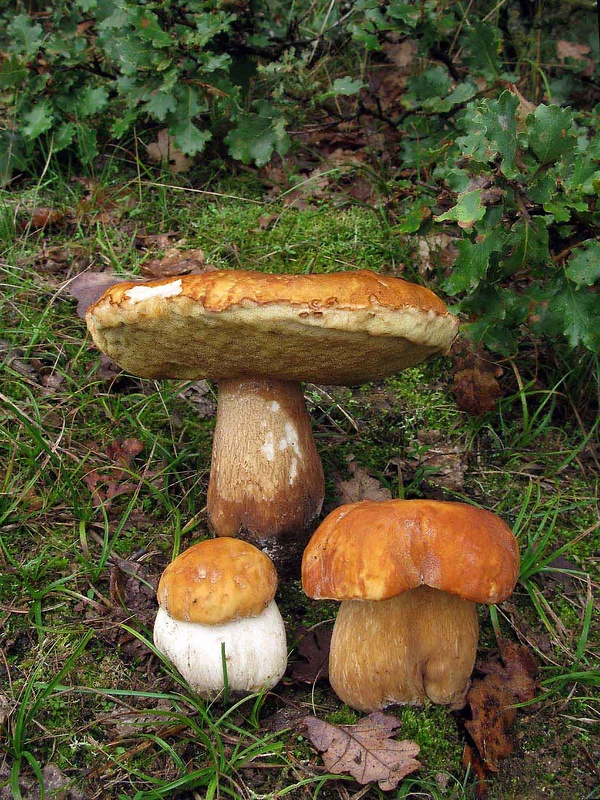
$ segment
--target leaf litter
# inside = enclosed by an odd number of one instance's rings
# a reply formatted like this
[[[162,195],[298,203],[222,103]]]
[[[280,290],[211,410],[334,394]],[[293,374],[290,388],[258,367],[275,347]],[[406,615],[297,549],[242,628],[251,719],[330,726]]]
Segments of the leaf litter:
[[[333,774],[349,773],[360,784],[376,782],[383,791],[393,790],[405,776],[418,769],[422,765],[415,758],[420,750],[419,745],[409,740],[398,741],[392,738],[400,724],[396,717],[378,712],[369,715],[354,725],[335,725],[313,716],[308,716],[304,721],[311,742],[321,752],[325,768]]]
[[[492,773],[498,772],[501,760],[511,754],[515,746],[510,730],[517,717],[516,704],[530,701],[535,698],[538,688],[536,677],[537,667],[532,655],[528,648],[510,640],[498,638],[499,656],[497,660],[478,663],[475,670],[484,677],[474,679],[467,695],[467,707],[471,717],[464,722],[469,737],[463,753],[463,767],[470,766],[477,778],[476,790],[479,798],[485,798],[487,794],[487,781]]]

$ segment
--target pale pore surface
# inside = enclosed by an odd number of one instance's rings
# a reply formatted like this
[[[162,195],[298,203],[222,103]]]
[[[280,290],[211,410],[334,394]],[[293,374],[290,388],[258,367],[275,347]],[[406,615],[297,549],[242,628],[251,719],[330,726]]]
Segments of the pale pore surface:
[[[394,374],[433,355],[445,353],[456,336],[459,323],[449,312],[410,306],[387,308],[368,295],[359,306],[349,308],[275,300],[261,304],[245,299],[222,310],[208,308],[181,290],[181,278],[147,288],[134,286],[119,294],[119,302],[112,302],[109,292],[88,311],[87,323],[97,346],[126,370],[141,377],[196,379],[260,375],[287,380],[346,385],[355,385]]]
[[[475,603],[423,586],[386,601],[365,601],[351,600],[342,602],[332,635],[329,664],[329,680],[336,694],[349,706],[368,713],[395,704],[423,704],[428,697],[434,703],[462,707],[475,661],[478,635],[478,623]]]
[[[240,380],[221,380],[218,385],[218,407],[208,494],[208,508],[211,527],[221,536],[240,536],[263,549],[277,562],[276,554],[269,551],[269,542],[274,539],[285,540],[286,536],[301,537],[320,513],[324,495],[324,477],[300,383],[254,379]],[[297,554],[299,562],[301,550]]]
[[[227,669],[228,687],[231,692],[250,693],[275,686],[284,674],[287,664],[287,648],[284,624],[276,604],[273,600],[261,614],[218,625],[206,625],[175,620],[164,609],[159,608],[154,627],[154,645],[178,670],[196,692],[203,697],[214,697],[224,690],[222,648],[224,643]]]

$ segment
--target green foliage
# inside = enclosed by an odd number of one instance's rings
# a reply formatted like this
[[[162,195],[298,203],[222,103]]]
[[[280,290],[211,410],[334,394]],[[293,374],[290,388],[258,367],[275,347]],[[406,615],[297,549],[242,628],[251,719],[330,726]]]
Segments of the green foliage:
[[[519,97],[506,90],[498,99],[469,102],[456,124],[465,134],[457,137],[446,158],[462,166],[449,171],[439,165],[435,174],[457,192],[455,205],[435,218],[437,222],[454,221],[465,231],[452,272],[444,286],[450,295],[464,295],[460,305],[472,321],[468,327],[472,335],[506,356],[515,350],[523,326],[549,338],[564,336],[572,347],[581,345],[597,352],[600,345],[600,327],[596,289],[600,275],[598,242],[590,236],[591,229],[600,223],[594,182],[600,175],[600,158],[591,130],[576,126],[571,109],[541,104],[523,122]]]
[[[329,126],[372,115],[402,137],[390,161],[409,176],[404,218],[399,221],[397,233],[416,235],[440,224],[459,228],[458,257],[443,285],[468,318],[467,332],[504,356],[514,352],[522,336],[529,333],[595,351],[599,349],[598,279],[597,198],[600,185],[600,147],[596,136],[598,108],[579,113],[561,105],[587,66],[575,57],[564,57],[558,70],[540,65],[556,63],[556,41],[536,39],[537,63],[531,62],[535,24],[515,18],[515,4],[469,4],[467,10],[447,1],[359,0],[349,3],[209,0],[81,0],[73,4],[55,3],[42,15],[20,2],[0,13],[0,181],[8,182],[16,171],[40,172],[50,156],[67,152],[85,165],[93,165],[104,144],[139,136],[147,142],[165,127],[179,149],[191,157],[204,151],[210,141],[227,146],[229,155],[245,164],[266,165],[274,154],[286,155],[292,144],[288,126],[323,118]],[[393,111],[382,110],[380,97],[371,85],[372,69],[389,63],[388,48],[408,43],[414,46]],[[570,22],[572,12],[554,3],[547,19]],[[536,85],[534,105],[520,95],[527,83]],[[591,36],[589,46],[592,57],[598,45]]]

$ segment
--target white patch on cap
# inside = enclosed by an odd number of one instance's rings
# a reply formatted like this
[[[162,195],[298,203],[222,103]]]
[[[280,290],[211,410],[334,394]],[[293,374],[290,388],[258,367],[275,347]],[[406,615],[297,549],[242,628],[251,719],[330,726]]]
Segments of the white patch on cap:
[[[135,286],[123,293],[129,298],[132,303],[135,303],[147,300],[151,298],[158,297],[166,298],[178,295],[182,292],[182,281],[179,279],[175,281],[157,286]]]
[[[281,406],[280,405],[277,401],[272,401],[270,406],[271,410],[271,411],[276,412],[280,411]]]

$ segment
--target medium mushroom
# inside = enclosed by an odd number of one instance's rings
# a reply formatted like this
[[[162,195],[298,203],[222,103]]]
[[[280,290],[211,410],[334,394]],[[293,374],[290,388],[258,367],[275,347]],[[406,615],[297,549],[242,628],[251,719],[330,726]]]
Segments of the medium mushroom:
[[[461,503],[423,500],[393,500],[384,502],[366,501],[340,506],[328,515],[313,535],[305,551],[302,564],[302,585],[309,598],[342,600],[332,635],[328,675],[333,689],[343,702],[366,713],[394,704],[422,704],[426,700],[459,708],[463,706],[476,656],[478,629],[476,603],[496,604],[509,597],[519,575],[519,553],[516,539],[507,525],[494,513]]]
[[[87,323],[96,345],[130,373],[147,378],[214,379],[218,382],[218,405],[208,496],[208,517],[213,530],[220,536],[241,536],[265,550],[280,568],[287,562],[297,562],[320,511],[324,495],[324,479],[300,382],[355,385],[387,376],[448,350],[459,324],[440,299],[427,289],[394,277],[384,277],[368,271],[288,276],[239,271],[216,271],[141,283],[120,283],[110,288],[87,312]]]
[[[222,692],[227,684],[229,691],[244,694],[271,688],[282,678],[287,665],[287,650],[284,624],[274,599],[278,575],[268,556],[244,540],[224,537],[202,541],[186,550],[167,566],[160,579],[157,594],[159,606],[154,628],[154,642],[157,648],[178,670],[200,696],[211,698]]]

